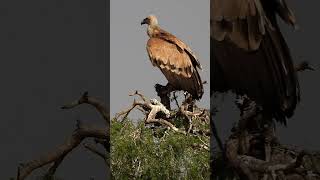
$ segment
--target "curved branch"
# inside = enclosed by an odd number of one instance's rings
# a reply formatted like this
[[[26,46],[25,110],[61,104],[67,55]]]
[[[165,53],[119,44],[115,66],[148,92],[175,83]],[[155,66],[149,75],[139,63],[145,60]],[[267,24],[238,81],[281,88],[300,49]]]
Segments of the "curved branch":
[[[60,108],[65,109],[71,109],[78,106],[82,104],[88,104],[94,106],[98,111],[104,119],[106,121],[107,125],[109,125],[109,121],[110,117],[108,111],[107,113],[107,109],[103,103],[97,99],[88,95],[88,92],[85,92],[80,98],[80,99],[73,102],[65,105]]]
[[[79,145],[85,138],[92,137],[102,139],[107,139],[109,129],[100,128],[96,128],[85,126],[80,126],[74,132],[70,138],[68,139],[61,145],[53,151],[45,155],[44,155],[37,159],[29,161],[21,166],[20,167],[18,180],[22,180],[24,179],[34,171],[34,170],[44,166],[45,165],[52,163],[57,163],[57,167],[59,165],[65,156]],[[51,170],[55,171],[56,167]],[[54,164],[53,167],[55,166]]]
[[[130,94],[129,95],[129,96],[133,96],[137,95],[138,96],[145,102],[149,101],[148,100],[145,96],[138,91],[136,90],[134,93]]]
[[[192,99],[191,98],[187,98],[180,107],[179,106],[178,112],[172,111],[170,112],[162,103],[155,99],[150,99],[150,100],[144,96],[144,95],[137,91],[136,91],[128,96],[135,96],[135,95],[139,96],[142,100],[143,101],[136,101],[135,99],[130,107],[120,112],[115,115],[115,119],[119,119],[122,115],[123,116],[121,120],[119,121],[123,121],[129,114],[133,109],[138,108],[146,115],[145,122],[146,123],[158,123],[168,127],[174,131],[185,135],[191,131],[192,125],[192,117],[199,117],[205,115],[205,111],[203,110],[202,110],[198,112],[192,112],[188,111],[188,106],[193,103]],[[189,119],[189,123],[190,125],[188,130],[187,131],[183,131],[178,128],[173,124],[167,120],[165,119],[170,119],[176,116],[174,115],[177,114],[182,115]],[[207,136],[210,135],[210,132],[203,131],[199,131],[195,133],[202,134]],[[161,112],[166,116],[164,117],[157,117],[156,119],[156,115],[160,112]]]
[[[295,70],[298,72],[300,72],[308,70],[314,71],[316,69],[310,65],[308,61],[303,61],[299,63],[300,64],[295,65]]]
[[[123,116],[121,120],[122,121],[127,118],[127,117],[130,113],[136,106],[140,106],[142,107],[146,106],[149,109],[151,109],[151,107],[149,103],[143,102],[139,102],[141,101],[137,102],[134,98],[134,101],[132,105],[127,109],[120,112],[115,115],[115,119],[119,119],[122,115]]]
[[[45,176],[49,178],[53,177],[53,176],[55,173],[57,169],[64,159],[66,155],[66,154],[58,158],[51,167],[50,167]]]

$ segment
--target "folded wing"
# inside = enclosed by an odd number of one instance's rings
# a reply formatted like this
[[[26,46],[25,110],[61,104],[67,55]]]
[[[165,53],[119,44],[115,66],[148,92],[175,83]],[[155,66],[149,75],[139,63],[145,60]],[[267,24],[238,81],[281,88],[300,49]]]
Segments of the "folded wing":
[[[289,49],[281,33],[276,20],[276,14],[279,14],[288,24],[294,24],[295,20],[293,14],[288,8],[284,0],[212,0],[211,7],[211,39],[213,74],[212,90],[223,92],[231,90],[239,94],[246,94],[263,106],[265,110],[270,112],[276,119],[284,123],[286,118],[292,115],[300,96],[299,91],[299,86]]]
[[[162,72],[165,76],[170,84],[178,90],[184,90],[188,92],[196,99],[200,99],[203,94],[203,86],[197,68],[201,67],[199,62],[194,54],[189,47],[180,40],[174,36],[160,29],[159,32],[149,39],[147,45],[147,51],[151,61],[153,65],[159,67]]]

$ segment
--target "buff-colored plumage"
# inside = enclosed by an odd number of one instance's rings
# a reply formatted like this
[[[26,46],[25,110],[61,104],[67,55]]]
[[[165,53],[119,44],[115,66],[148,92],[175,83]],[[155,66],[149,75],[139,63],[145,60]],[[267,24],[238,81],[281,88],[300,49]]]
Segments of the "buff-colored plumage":
[[[153,65],[159,68],[165,76],[170,84],[177,90],[184,90],[188,92],[196,99],[201,99],[203,92],[203,86],[197,68],[201,68],[200,64],[196,56],[186,44],[173,35],[163,30],[159,27],[158,22],[155,16],[148,16],[144,21],[144,23],[148,24],[148,34],[150,38],[147,43],[147,51],[150,59]]]

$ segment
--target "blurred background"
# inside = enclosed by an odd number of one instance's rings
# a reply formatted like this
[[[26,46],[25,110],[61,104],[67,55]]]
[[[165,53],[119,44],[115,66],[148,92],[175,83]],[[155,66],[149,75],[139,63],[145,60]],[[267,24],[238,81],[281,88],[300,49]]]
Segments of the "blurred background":
[[[89,106],[84,105],[71,110],[60,110],[61,106],[79,98],[84,91],[89,91],[89,94],[107,102],[109,93],[108,63],[107,59],[109,47],[105,47],[109,33],[109,18],[106,18],[106,0],[93,1],[83,0],[60,0],[44,1],[40,0],[28,1],[20,0],[16,1],[2,0],[0,4],[0,54],[1,64],[0,68],[1,96],[0,112],[1,116],[0,135],[1,148],[0,153],[0,179],[7,180],[11,177],[15,177],[19,163],[23,163],[51,151],[64,142],[67,137],[71,136],[73,131],[76,127],[76,120],[96,124],[103,124],[103,120],[95,110]],[[106,178],[105,166],[102,160],[80,146],[69,155],[58,169],[56,175],[66,180],[76,179],[81,180],[87,180],[91,177],[101,180]],[[28,179],[34,179],[44,171],[40,170]]]
[[[301,102],[297,107],[294,116],[288,120],[288,124],[286,128],[278,124],[276,132],[279,136],[281,143],[300,146],[310,150],[320,150],[320,141],[316,140],[320,136],[320,132],[318,129],[320,123],[318,115],[319,109],[318,103],[320,99],[320,85],[319,87],[320,77],[319,46],[320,38],[319,34],[320,30],[320,26],[316,19],[320,13],[318,9],[320,2],[318,1],[312,1],[304,2],[297,0],[287,1],[288,5],[292,10],[296,16],[299,29],[295,30],[291,27],[279,20],[280,27],[291,51],[295,64],[305,60],[318,69],[315,71],[306,71],[298,74],[300,82],[301,94]],[[219,107],[220,111],[215,118],[215,121],[220,135],[223,140],[227,138],[230,134],[230,130],[233,125],[239,118],[239,112],[236,107],[234,101],[234,96],[230,94],[226,94],[212,99],[213,104]],[[214,145],[214,139],[211,139]]]

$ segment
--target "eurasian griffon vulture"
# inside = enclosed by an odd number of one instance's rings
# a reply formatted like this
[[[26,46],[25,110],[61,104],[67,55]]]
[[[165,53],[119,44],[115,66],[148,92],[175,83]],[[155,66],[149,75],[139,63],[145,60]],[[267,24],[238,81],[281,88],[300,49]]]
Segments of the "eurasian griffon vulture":
[[[146,24],[148,25],[147,32],[148,36],[150,37],[147,43],[147,51],[150,59],[153,66],[157,66],[162,72],[165,76],[168,81],[168,85],[172,86],[176,90],[182,90],[186,91],[191,94],[193,99],[200,99],[203,94],[203,85],[199,74],[197,68],[201,69],[200,63],[195,55],[189,47],[183,42],[173,35],[167,32],[159,27],[157,18],[153,15],[150,15],[141,22],[141,25]]]
[[[280,31],[277,21],[277,14],[287,23],[294,26],[296,21],[292,11],[288,8],[285,0],[211,0],[211,55],[212,61],[213,81],[211,89],[216,92],[225,92],[231,90],[237,94],[241,95],[246,94],[257,103],[263,107],[264,112],[270,115],[277,120],[285,124],[287,118],[292,116],[300,97],[299,84],[289,49]]]

